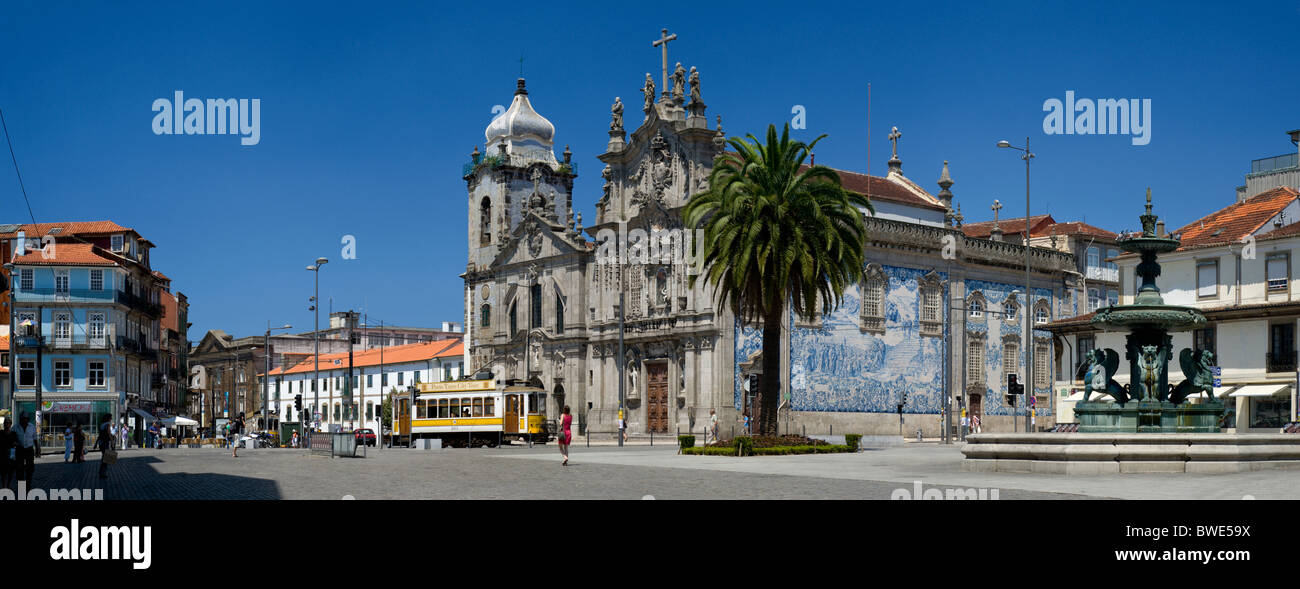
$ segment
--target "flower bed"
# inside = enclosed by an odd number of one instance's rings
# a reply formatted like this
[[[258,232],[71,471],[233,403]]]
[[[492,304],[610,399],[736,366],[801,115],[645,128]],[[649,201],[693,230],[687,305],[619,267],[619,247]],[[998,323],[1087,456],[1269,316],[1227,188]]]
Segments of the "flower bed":
[[[857,443],[834,445],[821,440],[811,439],[795,435],[784,436],[739,436],[732,440],[719,441],[703,447],[681,447],[681,453],[688,455],[713,455],[736,456],[783,455],[855,452]]]

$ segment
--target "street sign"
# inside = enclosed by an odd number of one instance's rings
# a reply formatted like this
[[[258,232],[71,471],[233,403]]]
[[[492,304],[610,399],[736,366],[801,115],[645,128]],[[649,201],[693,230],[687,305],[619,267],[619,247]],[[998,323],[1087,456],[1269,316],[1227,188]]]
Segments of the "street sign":
[[[1213,366],[1211,368],[1213,376],[1218,377],[1222,376],[1221,375],[1221,367],[1219,366]]]
[[[1222,380],[1218,378],[1214,378],[1212,382],[1214,387],[1220,387],[1222,386],[1221,381]]]

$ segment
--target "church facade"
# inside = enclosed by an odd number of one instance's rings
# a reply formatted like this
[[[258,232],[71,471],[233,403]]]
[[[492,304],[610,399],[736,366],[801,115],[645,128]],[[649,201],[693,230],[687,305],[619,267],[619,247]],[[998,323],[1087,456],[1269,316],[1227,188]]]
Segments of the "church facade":
[[[587,227],[572,205],[577,163],[567,147],[558,159],[554,153],[555,127],[534,109],[522,78],[509,108],[487,126],[482,153],[476,147],[464,175],[467,185],[468,261],[464,279],[467,373],[490,371],[497,381],[527,381],[544,389],[548,418],[570,405],[581,428],[610,433],[618,426],[620,390],[632,434],[699,431],[711,410],[717,410],[725,430],[745,412],[757,412],[762,329],[740,323],[728,308],[720,308],[703,280],[690,284],[692,234],[683,227],[680,212],[691,196],[706,189],[713,161],[726,147],[720,120],[709,125],[696,71],[677,65],[659,93],[648,73],[641,91],[642,122],[629,132],[625,128],[621,97],[613,103],[607,150],[598,156],[603,182],[595,221]],[[1025,373],[1020,345],[1025,313],[1037,324],[1074,314],[1078,286],[1072,281],[1073,255],[1044,248],[1031,248],[1033,295],[1025,298],[1024,245],[965,236],[945,161],[935,195],[904,176],[893,130],[894,153],[884,178],[840,170],[844,187],[869,196],[876,213],[865,218],[870,237],[864,278],[833,313],[810,322],[791,316],[784,336],[780,419],[782,431],[899,433],[900,409],[908,431],[937,435],[944,405],[982,415],[986,430],[1012,430],[1012,410],[1005,404],[1006,372]],[[1054,363],[1049,334],[1036,329],[1035,390],[1040,425],[1050,421]],[[619,309],[627,310],[621,331]]]

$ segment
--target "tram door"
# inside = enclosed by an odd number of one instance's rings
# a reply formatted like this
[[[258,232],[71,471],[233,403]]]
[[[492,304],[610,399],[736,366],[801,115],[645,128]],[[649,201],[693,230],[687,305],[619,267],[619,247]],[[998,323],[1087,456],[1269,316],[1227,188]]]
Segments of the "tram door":
[[[521,413],[519,403],[521,398],[517,395],[505,395],[504,418],[504,433],[519,433],[519,417]]]
[[[408,435],[411,433],[410,424],[410,418],[411,416],[409,399],[403,398],[398,401],[398,421],[397,434],[402,435]]]

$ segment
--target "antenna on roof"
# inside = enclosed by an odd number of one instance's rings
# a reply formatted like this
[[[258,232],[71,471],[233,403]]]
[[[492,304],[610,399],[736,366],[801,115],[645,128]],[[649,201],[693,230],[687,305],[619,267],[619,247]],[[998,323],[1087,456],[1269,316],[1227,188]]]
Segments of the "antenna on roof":
[[[871,160],[870,156],[871,134],[871,85],[869,81],[868,87],[867,140],[867,163],[866,170],[868,178],[867,179],[867,197],[870,198],[870,166]]]

